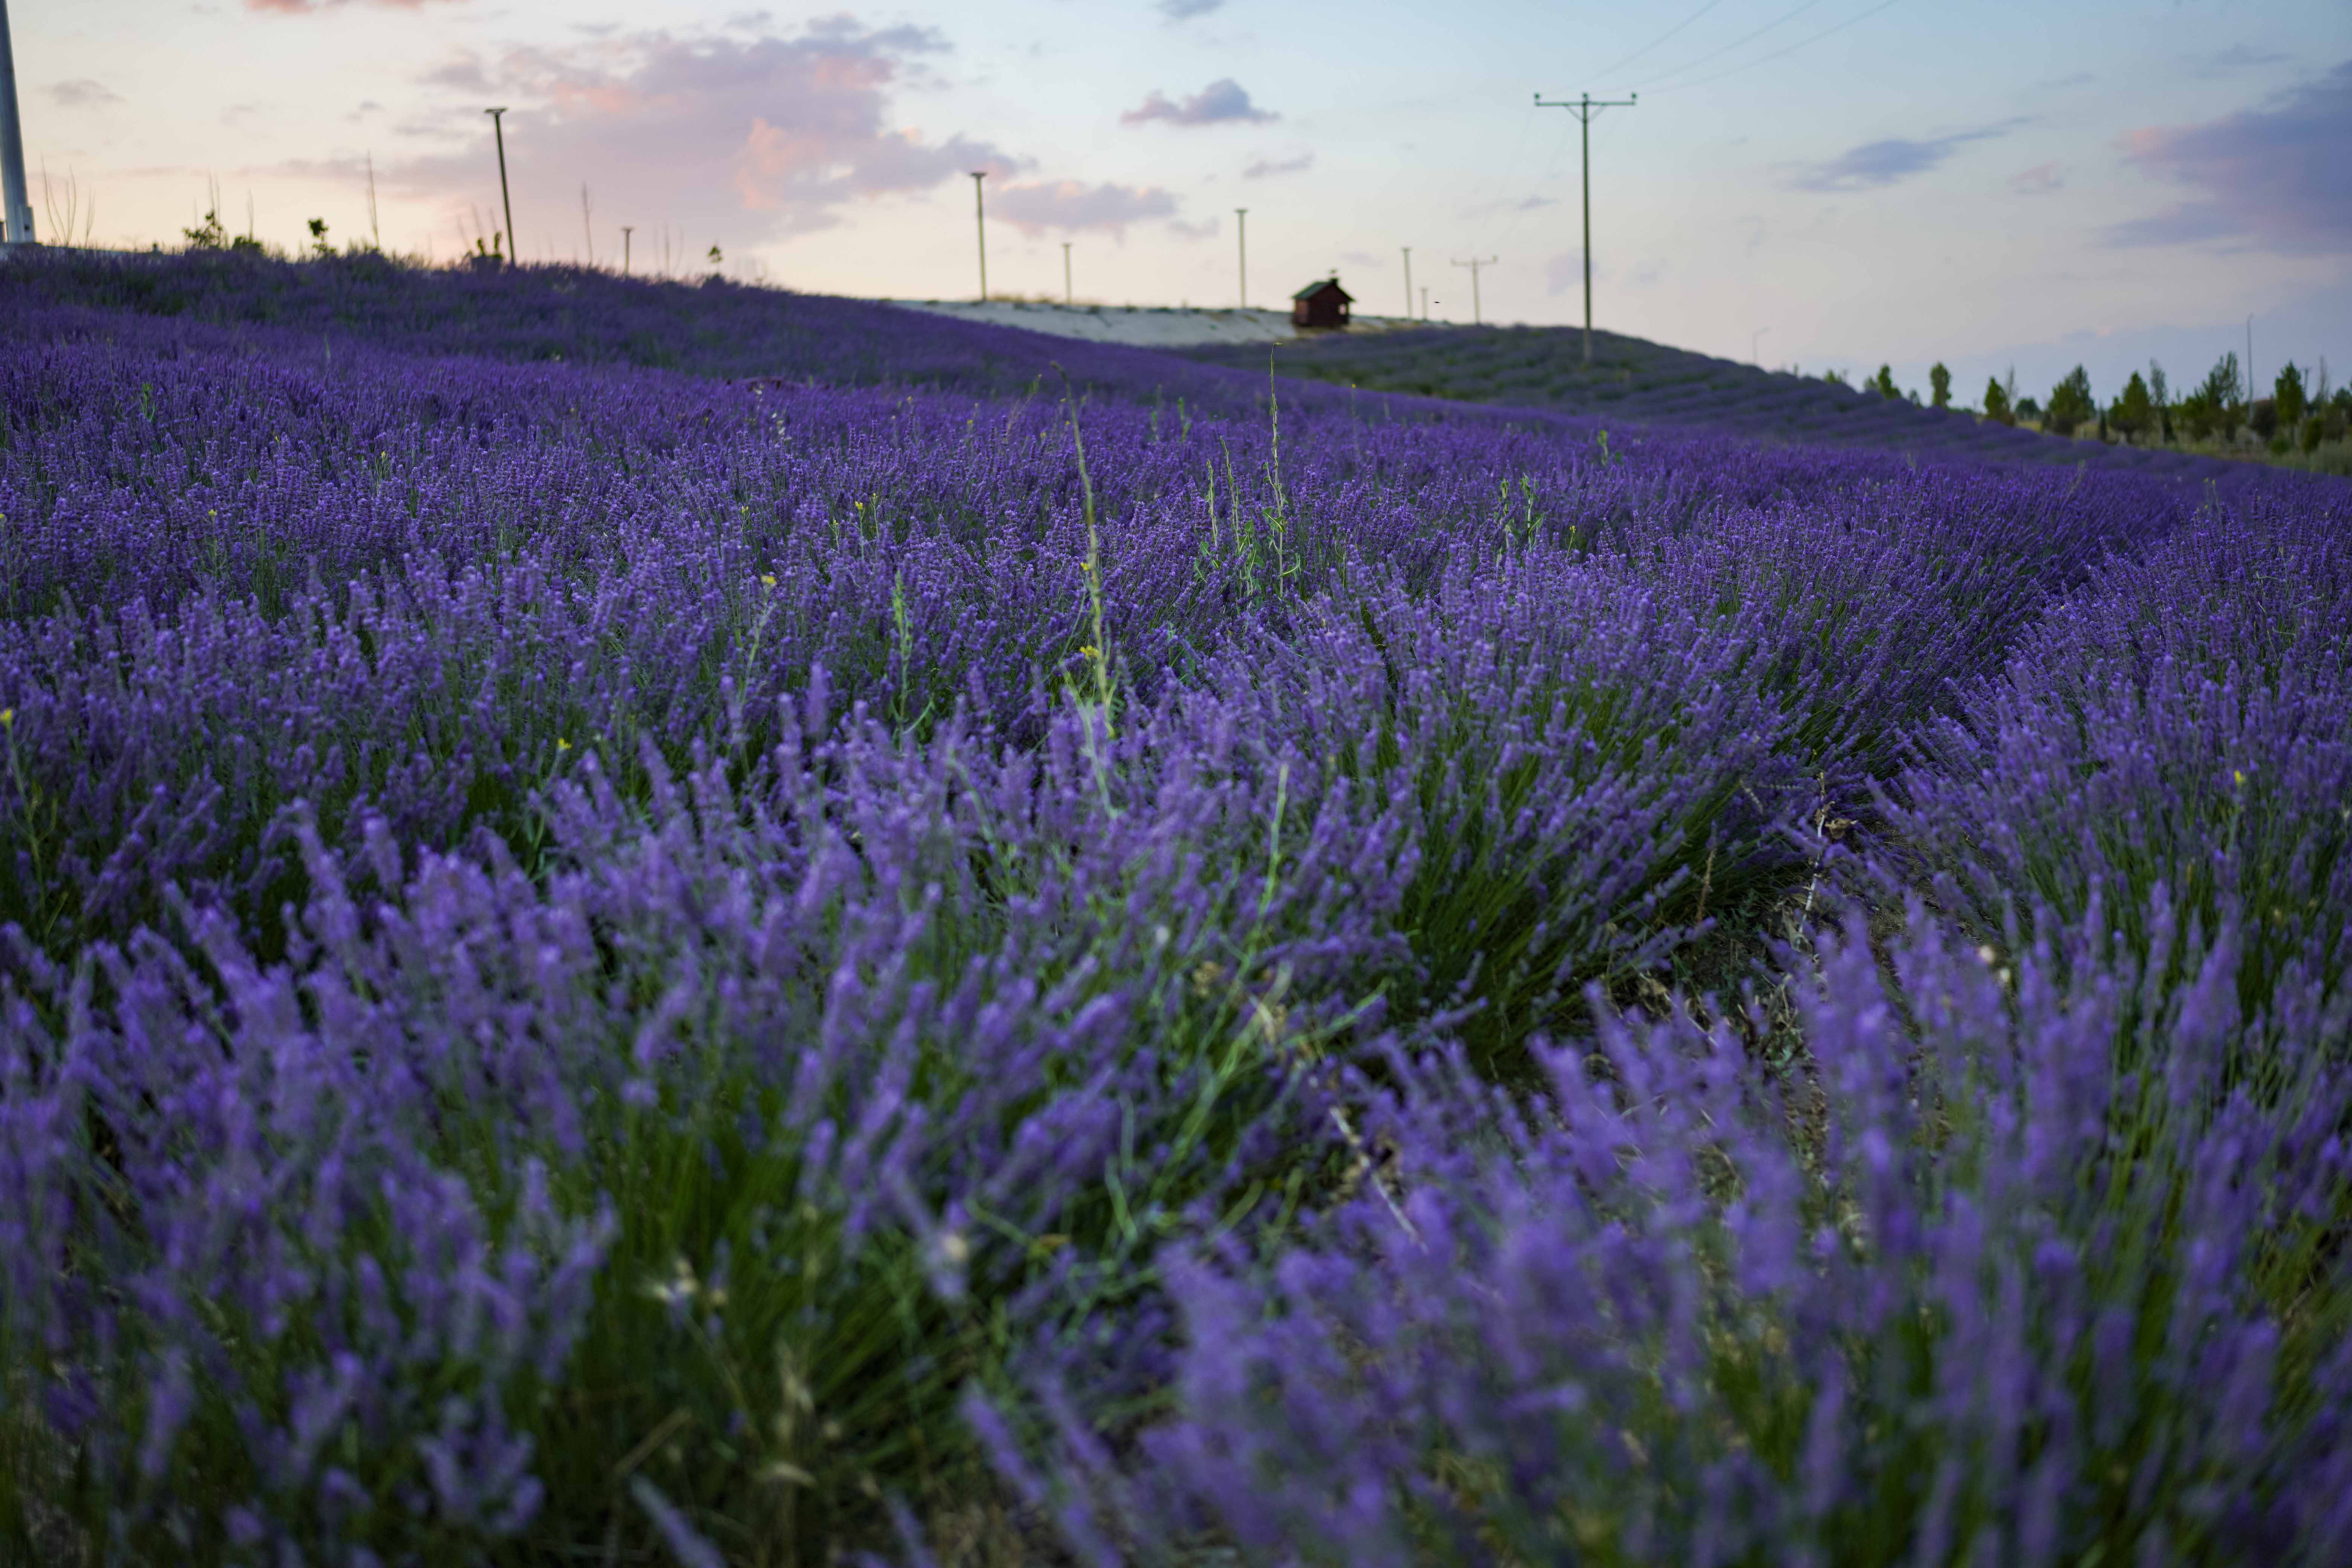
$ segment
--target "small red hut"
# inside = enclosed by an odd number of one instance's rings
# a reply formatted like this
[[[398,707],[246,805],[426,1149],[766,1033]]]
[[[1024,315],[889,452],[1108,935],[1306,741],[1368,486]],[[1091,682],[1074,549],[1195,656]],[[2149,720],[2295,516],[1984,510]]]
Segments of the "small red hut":
[[[1295,328],[1345,330],[1349,324],[1351,297],[1341,288],[1335,274],[1331,278],[1318,281],[1293,294],[1292,320]]]

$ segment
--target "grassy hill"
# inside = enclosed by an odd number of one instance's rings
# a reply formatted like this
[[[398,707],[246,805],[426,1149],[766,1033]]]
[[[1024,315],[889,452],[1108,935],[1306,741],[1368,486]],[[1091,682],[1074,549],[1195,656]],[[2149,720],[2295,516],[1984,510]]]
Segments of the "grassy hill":
[[[1338,333],[1285,343],[1272,358],[1281,374],[1374,390],[1622,419],[1632,425],[1714,432],[1752,440],[1832,445],[2032,463],[2097,463],[2163,471],[2200,466],[2182,454],[2100,447],[1991,424],[1963,411],[1931,409],[1813,378],[1749,365],[1613,332],[1594,331],[1592,363],[1583,363],[1581,329],[1517,327],[1446,328],[1358,337]],[[1263,367],[1269,358],[1263,347],[1215,345],[1187,351],[1186,356],[1208,364]]]

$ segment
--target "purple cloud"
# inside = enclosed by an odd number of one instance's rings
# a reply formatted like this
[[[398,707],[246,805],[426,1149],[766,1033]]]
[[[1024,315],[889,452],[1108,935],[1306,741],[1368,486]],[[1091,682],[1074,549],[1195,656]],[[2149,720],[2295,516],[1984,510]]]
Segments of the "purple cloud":
[[[1243,179],[1254,180],[1290,174],[1304,172],[1312,167],[1315,156],[1308,152],[1286,160],[1274,161],[1260,159],[1252,163],[1243,173]]]
[[[1026,234],[1034,235],[1051,229],[1073,232],[1092,229],[1110,232],[1123,238],[1126,227],[1132,223],[1173,216],[1177,206],[1171,195],[1157,187],[1133,187],[1107,183],[1091,186],[1074,181],[1010,184],[989,199],[989,211]]]
[[[919,192],[975,169],[1007,174],[1025,163],[988,143],[956,135],[939,142],[888,121],[886,100],[911,58],[944,48],[935,33],[915,27],[863,30],[845,18],[832,18],[793,35],[683,37],[665,32],[636,33],[554,47],[517,47],[490,61],[464,56],[433,71],[425,80],[478,101],[506,101],[505,137],[525,255],[538,255],[546,236],[566,255],[580,226],[575,192],[584,177],[594,190],[597,212],[641,229],[673,223],[694,236],[697,251],[716,237],[740,243],[824,229],[851,202]],[[472,147],[407,163],[384,172],[397,188],[455,199],[479,198],[495,175],[485,122]],[[544,210],[530,204],[550,192]]]
[[[2053,161],[2036,164],[2011,175],[2008,182],[2010,190],[2021,195],[2040,195],[2063,188],[2064,182],[2059,164]]]
[[[96,107],[122,101],[121,96],[98,81],[88,79],[77,79],[49,85],[42,90],[52,102],[62,108]]]
[[[1129,125],[1161,121],[1179,126],[1203,126],[1225,123],[1265,123],[1279,119],[1279,114],[1255,107],[1247,91],[1231,78],[1212,82],[1200,92],[1177,103],[1155,89],[1139,107],[1121,113],[1121,123]]]
[[[2023,121],[2012,120],[1999,124],[1924,140],[1891,138],[1861,144],[1830,160],[1807,167],[1791,181],[1796,189],[1821,192],[1834,192],[1881,187],[1934,169],[1963,145],[1999,137]]]
[[[2274,95],[2263,106],[2198,125],[2141,128],[2124,137],[2127,160],[2158,177],[2193,193],[2162,213],[2115,226],[2106,233],[2109,244],[2126,247],[2222,240],[2287,254],[2328,254],[2352,250],[2352,167],[2342,153],[2352,141],[2352,61],[2346,61],[2315,80]]]

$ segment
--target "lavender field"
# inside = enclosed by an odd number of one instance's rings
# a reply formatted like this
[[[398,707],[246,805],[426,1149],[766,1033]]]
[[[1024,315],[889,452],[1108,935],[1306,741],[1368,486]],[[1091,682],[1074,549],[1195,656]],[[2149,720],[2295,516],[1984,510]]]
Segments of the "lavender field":
[[[148,1563],[2322,1564],[2352,1556],[2352,487],[2239,464],[2028,466],[1990,447],[1753,447],[1694,415],[1668,426],[1372,393],[766,289],[205,257],[10,260],[0,275],[0,1527],[12,1561]]]

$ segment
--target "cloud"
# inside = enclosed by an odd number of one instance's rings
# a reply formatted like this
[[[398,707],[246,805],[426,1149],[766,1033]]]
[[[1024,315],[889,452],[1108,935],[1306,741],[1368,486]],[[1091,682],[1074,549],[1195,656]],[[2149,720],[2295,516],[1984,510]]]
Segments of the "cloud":
[[[1182,238],[1198,241],[1218,237],[1221,232],[1221,218],[1213,216],[1205,220],[1194,222],[1179,218],[1171,218],[1167,226],[1170,231]]]
[[[1108,183],[1092,186],[1075,181],[1008,185],[990,199],[989,212],[1032,236],[1051,228],[1071,232],[1092,229],[1108,231],[1122,237],[1129,224],[1174,216],[1177,204],[1170,194],[1156,187],[1134,187]]]
[[[1203,126],[1225,123],[1266,123],[1280,118],[1279,114],[1255,107],[1246,90],[1230,77],[1214,81],[1196,94],[1177,104],[1155,89],[1139,107],[1121,113],[1121,124],[1139,124],[1160,120],[1180,126]]]
[[[2200,79],[2210,79],[2264,66],[2286,61],[2291,57],[2282,52],[2258,48],[2241,43],[2217,53],[2197,57],[2189,61],[2190,72]]]
[[[1159,0],[1157,9],[1171,22],[1181,21],[1209,14],[1220,9],[1224,0]]]
[[[2147,128],[2131,132],[2123,139],[2127,160],[2158,178],[2189,189],[2189,197],[2154,216],[2115,226],[2106,234],[2109,244],[2126,247],[2220,240],[2284,254],[2330,254],[2352,251],[2352,166],[2341,151],[2352,138],[2352,60],[2311,81],[2273,96],[2264,105],[2198,125]]]
[[[1559,198],[1532,195],[1515,200],[1500,199],[1462,209],[1461,216],[1467,217],[1489,216],[1498,214],[1533,211],[1559,205]]]
[[[1244,180],[1255,180],[1288,174],[1302,173],[1312,167],[1315,160],[1312,153],[1307,153],[1286,160],[1274,161],[1260,159],[1252,163],[1242,174]]]
[[[2063,188],[2064,181],[2058,163],[2054,162],[2044,162],[2016,173],[2009,178],[2008,184],[2011,192],[2022,195],[2040,195]]]
[[[436,0],[244,0],[248,11],[288,16],[310,14],[352,4],[366,5],[379,9],[417,10]],[[454,0],[442,0],[442,3],[454,3]]]
[[[936,142],[888,120],[887,96],[922,57],[945,50],[937,35],[916,26],[867,30],[837,16],[787,36],[760,30],[696,37],[653,30],[555,47],[517,47],[490,60],[462,55],[429,73],[426,81],[473,100],[507,102],[504,136],[525,256],[538,256],[548,238],[565,255],[581,231],[576,191],[584,176],[609,226],[676,224],[693,236],[696,251],[716,237],[736,245],[812,232],[838,222],[840,208],[858,201],[918,193],[976,169],[1009,174],[1027,162],[961,135]],[[457,201],[496,195],[488,127],[477,115],[464,148],[413,160],[383,171],[396,189]]]
[[[95,79],[77,79],[49,85],[42,90],[52,102],[62,108],[97,107],[123,101],[121,96]]]
[[[1934,169],[1963,145],[1999,137],[2024,121],[2014,119],[1993,125],[1924,140],[1891,138],[1861,144],[1826,162],[1808,166],[1790,182],[1795,188],[1821,193],[1882,187]]]

